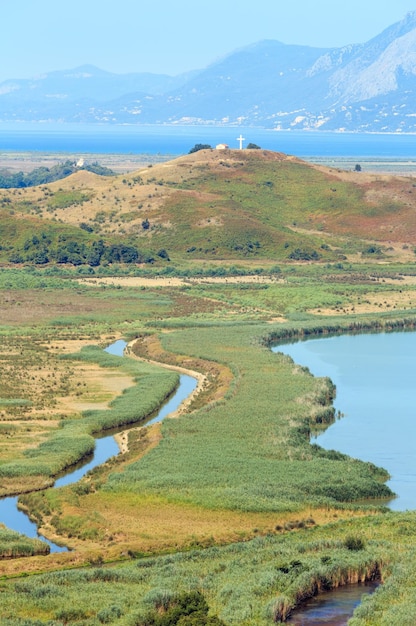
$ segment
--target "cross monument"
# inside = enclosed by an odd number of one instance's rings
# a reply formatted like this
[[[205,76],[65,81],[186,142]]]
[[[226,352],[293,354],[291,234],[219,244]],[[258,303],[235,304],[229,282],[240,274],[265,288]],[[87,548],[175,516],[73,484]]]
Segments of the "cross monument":
[[[236,139],[238,140],[236,141],[239,141],[240,145],[239,149],[241,150],[243,149],[243,145],[242,144],[244,140],[245,142],[245,138],[243,138],[241,134],[240,132],[240,137]]]

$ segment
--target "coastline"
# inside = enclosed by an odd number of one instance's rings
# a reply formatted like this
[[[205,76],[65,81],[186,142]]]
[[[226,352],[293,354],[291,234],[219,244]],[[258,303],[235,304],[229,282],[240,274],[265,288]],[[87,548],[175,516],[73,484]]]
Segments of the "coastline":
[[[146,166],[165,162],[175,158],[179,155],[159,154],[122,154],[59,152],[46,152],[28,151],[22,152],[21,151],[0,151],[0,171],[5,168],[13,173],[21,171],[26,173],[30,172],[39,167],[47,167],[49,168],[66,161],[77,161],[81,158],[87,163],[91,163],[98,162],[99,164],[112,170],[117,174],[129,173]]]
[[[117,174],[126,174],[150,165],[154,165],[178,158],[181,154],[142,153],[138,154],[110,153],[53,152],[23,151],[11,151],[5,150],[0,152],[0,170],[8,170],[13,173],[21,171],[27,173],[39,167],[50,167],[66,161],[77,161],[81,158],[87,163],[97,163],[112,170]],[[303,160],[314,165],[318,165],[348,171],[354,171],[356,165],[360,164],[362,173],[383,174],[393,174],[399,176],[416,176],[416,159],[405,157],[392,158],[384,157],[365,157],[352,155],[347,157],[341,156],[317,156],[299,157]]]

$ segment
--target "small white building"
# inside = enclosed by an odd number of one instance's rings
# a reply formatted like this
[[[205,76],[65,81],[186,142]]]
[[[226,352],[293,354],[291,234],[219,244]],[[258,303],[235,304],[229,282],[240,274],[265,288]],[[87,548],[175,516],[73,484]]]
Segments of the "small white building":
[[[229,145],[224,143],[221,143],[216,145],[216,150],[224,150],[229,149]]]

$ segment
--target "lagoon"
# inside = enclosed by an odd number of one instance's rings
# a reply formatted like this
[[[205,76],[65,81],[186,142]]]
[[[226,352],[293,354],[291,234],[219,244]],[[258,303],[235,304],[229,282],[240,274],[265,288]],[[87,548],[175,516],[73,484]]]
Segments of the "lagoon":
[[[274,347],[273,351],[286,353],[297,363],[308,368],[316,376],[329,376],[336,387],[337,393],[334,405],[337,411],[341,412],[342,417],[320,434],[311,438],[311,443],[315,443],[327,449],[333,449],[365,461],[369,461],[386,469],[391,477],[387,484],[398,497],[386,504],[393,510],[400,511],[416,509],[416,409],[415,396],[416,332],[391,332],[386,333],[347,335],[311,339]]]

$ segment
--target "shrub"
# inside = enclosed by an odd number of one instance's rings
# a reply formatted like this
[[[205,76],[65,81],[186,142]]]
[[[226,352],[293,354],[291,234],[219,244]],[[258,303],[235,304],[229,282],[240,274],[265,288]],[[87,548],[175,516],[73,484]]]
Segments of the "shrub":
[[[114,605],[109,607],[103,608],[97,615],[98,620],[103,624],[110,623],[121,617],[122,611],[119,606]]]
[[[196,143],[193,148],[190,149],[189,154],[191,154],[197,152],[201,150],[210,149],[212,149],[212,146],[208,144],[206,144]]]
[[[355,551],[360,551],[364,549],[365,547],[365,543],[363,539],[360,537],[351,535],[346,537],[344,541],[344,545],[348,550]]]

